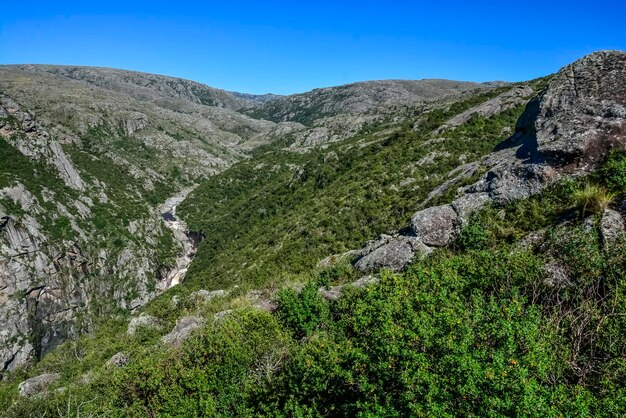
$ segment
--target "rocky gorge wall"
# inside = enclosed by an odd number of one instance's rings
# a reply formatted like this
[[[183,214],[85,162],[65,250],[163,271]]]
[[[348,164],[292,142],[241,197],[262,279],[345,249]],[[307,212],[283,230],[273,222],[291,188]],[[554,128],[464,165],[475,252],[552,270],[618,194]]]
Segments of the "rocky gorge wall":
[[[10,146],[3,146],[3,168],[0,179],[0,370],[11,370],[32,358],[40,357],[62,341],[92,329],[93,318],[116,309],[136,309],[151,300],[165,285],[166,278],[176,266],[156,256],[170,231],[165,229],[157,209],[147,211],[134,219],[128,219],[125,225],[126,233],[136,239],[121,237],[115,239],[105,236],[96,220],[99,212],[112,203],[105,186],[92,177],[85,178],[59,143],[36,121],[35,117],[10,98],[3,96],[0,103],[0,139]]]

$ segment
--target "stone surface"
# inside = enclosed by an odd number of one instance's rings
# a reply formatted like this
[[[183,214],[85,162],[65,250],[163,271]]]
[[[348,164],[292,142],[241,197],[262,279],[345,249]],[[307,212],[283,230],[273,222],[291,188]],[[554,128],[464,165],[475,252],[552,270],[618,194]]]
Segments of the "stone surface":
[[[605,244],[609,244],[617,239],[620,235],[625,233],[625,229],[626,225],[624,219],[620,213],[614,210],[606,209],[603,213],[600,220],[600,230],[601,236]]]
[[[160,339],[165,344],[177,346],[181,344],[185,340],[197,329],[202,327],[205,323],[204,319],[200,317],[188,316],[178,319],[172,331]]]
[[[414,214],[411,219],[411,229],[422,242],[427,246],[440,247],[449,244],[457,231],[459,227],[460,223],[457,213],[451,205],[444,205],[427,208]]]
[[[571,280],[567,271],[563,265],[556,260],[552,260],[545,263],[544,270],[546,275],[544,279],[544,283],[549,286],[554,287],[562,287],[571,285]]]
[[[129,357],[124,353],[122,352],[118,352],[109,359],[106,363],[107,366],[117,367],[120,368],[126,366],[130,361]]]
[[[610,51],[601,51],[589,55],[563,68],[552,78],[545,93],[539,100],[538,113],[534,122],[538,151],[542,154],[552,158],[556,164],[567,164],[575,162],[579,170],[600,160],[613,146],[624,146],[626,131],[626,52]]]
[[[371,250],[361,257],[355,264],[356,268],[363,271],[368,271],[377,270],[381,268],[387,268],[393,270],[400,270],[407,266],[413,259],[416,253],[425,254],[429,253],[430,249],[426,246],[416,237],[397,236],[389,238],[381,245],[372,245]]]
[[[46,391],[49,386],[56,382],[60,379],[60,374],[56,373],[47,373],[28,379],[20,383],[18,387],[18,391],[20,396],[27,397],[32,397],[37,396],[42,394]]]
[[[487,193],[482,193],[478,192],[478,193],[465,194],[454,201],[451,205],[458,217],[459,222],[462,224],[469,219],[470,215],[477,210],[481,208],[486,204],[491,201]]]
[[[481,116],[487,118],[524,104],[528,101],[530,96],[534,93],[533,89],[529,86],[525,85],[520,85],[470,109],[455,116],[449,120],[440,128],[436,130],[436,134],[448,128],[459,126],[466,122],[474,116]]]
[[[129,322],[127,333],[129,335],[134,335],[139,328],[148,328],[152,329],[157,328],[161,326],[161,320],[155,317],[145,314],[141,314],[140,316],[132,318]]]
[[[214,314],[213,319],[216,321],[222,320],[234,312],[234,310],[230,309],[226,309],[228,310],[221,311]]]

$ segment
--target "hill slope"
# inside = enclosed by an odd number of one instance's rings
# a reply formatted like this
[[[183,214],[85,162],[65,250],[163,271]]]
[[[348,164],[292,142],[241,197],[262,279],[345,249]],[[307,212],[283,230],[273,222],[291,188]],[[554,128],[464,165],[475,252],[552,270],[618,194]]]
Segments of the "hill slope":
[[[48,415],[62,409],[70,415],[157,416],[613,416],[626,414],[624,378],[626,239],[626,52],[599,52],[575,62],[550,78],[420,108],[401,123],[375,125],[351,138],[301,153],[279,142],[257,150],[248,159],[204,181],[180,207],[189,224],[201,228],[205,236],[186,282],[164,293],[133,318],[111,317],[91,334],[62,344],[29,369],[18,369],[0,387],[0,402],[9,416]],[[344,250],[383,231],[393,232],[357,250],[323,260],[323,269],[313,266],[324,251]],[[407,181],[407,166],[416,170],[413,181]],[[208,285],[225,289],[191,291]]]
[[[553,76],[514,85],[482,86],[462,92],[443,89],[437,96],[394,102],[396,82],[383,83],[391,92],[365,94],[365,108],[353,107],[334,92],[325,99],[342,103],[328,112],[313,105],[320,92],[310,92],[311,103],[295,98],[296,108],[311,110],[311,120],[273,122],[254,119],[233,109],[203,105],[166,87],[149,87],[150,95],[173,94],[166,104],[74,78],[20,67],[1,70],[3,148],[1,222],[6,325],[3,331],[6,378],[0,387],[0,404],[9,416],[50,415],[63,408],[69,415],[158,416],[232,416],[577,415],[608,416],[626,413],[623,378],[624,314],[623,278],[626,271],[626,52],[604,51],[582,58]],[[159,294],[158,278],[168,277],[174,258],[195,245],[202,238],[183,284]],[[203,153],[168,154],[157,139],[175,142],[177,129],[197,120],[182,139],[224,163],[202,164]],[[137,106],[150,122],[136,130],[126,130],[130,106]],[[32,88],[63,95],[64,104],[47,104]],[[67,121],[60,109],[69,103],[81,111]],[[184,239],[187,247],[176,243],[166,228],[175,226]],[[291,98],[273,98],[254,107],[267,109]],[[35,354],[43,358],[25,368],[15,367]],[[332,126],[346,134],[334,137],[319,132]],[[179,206],[192,181],[200,183]],[[183,219],[194,232],[185,236]]]
[[[269,144],[278,149],[285,146],[306,156],[311,144],[348,139],[360,132],[366,120],[377,121],[387,118],[382,111],[368,119],[346,107],[339,123],[311,110],[319,125],[310,128],[296,122],[274,122],[251,118],[237,109],[258,107],[282,98],[231,93],[186,80],[121,70],[68,66],[18,65],[0,67],[0,144],[5,158],[0,162],[0,216],[3,220],[0,251],[0,281],[2,285],[0,360],[8,371],[33,358],[39,358],[64,340],[92,330],[97,319],[114,313],[135,310],[184,277],[197,243],[193,234],[185,235],[185,226],[178,220],[162,221],[161,212],[176,212],[171,202],[179,202],[196,184],[241,160],[247,160],[255,148]],[[376,105],[391,115],[421,112],[425,104],[415,105],[417,94],[393,103],[404,106],[401,112],[382,101]],[[389,129],[396,127],[400,120],[384,122]],[[344,130],[345,123],[355,127],[352,131]]]

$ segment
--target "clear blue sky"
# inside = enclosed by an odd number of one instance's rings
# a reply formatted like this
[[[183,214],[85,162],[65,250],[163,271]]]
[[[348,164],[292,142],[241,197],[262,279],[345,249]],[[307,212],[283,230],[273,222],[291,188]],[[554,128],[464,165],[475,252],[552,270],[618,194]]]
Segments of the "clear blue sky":
[[[499,1],[362,1],[330,2],[326,1],[284,2],[259,1],[251,2],[224,1],[214,2],[157,1],[61,1],[6,1],[0,9],[0,63],[38,63],[107,66],[185,77],[224,89],[254,93],[290,93],[362,80],[440,78],[478,81],[495,80],[525,80],[550,73],[589,52],[600,49],[626,49],[626,0],[571,1],[529,0],[515,2]]]

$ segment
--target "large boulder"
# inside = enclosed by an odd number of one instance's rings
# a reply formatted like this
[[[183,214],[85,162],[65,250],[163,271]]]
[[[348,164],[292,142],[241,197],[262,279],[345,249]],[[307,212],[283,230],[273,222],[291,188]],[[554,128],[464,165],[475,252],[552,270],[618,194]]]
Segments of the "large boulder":
[[[116,367],[120,368],[125,366],[129,363],[130,359],[129,358],[126,354],[122,352],[119,352],[114,355],[106,362],[106,366],[111,367]]]
[[[534,122],[538,152],[554,159],[556,163],[568,163],[578,159],[579,167],[599,161],[613,147],[618,145],[623,146],[626,141],[626,52],[618,51],[600,51],[589,55],[563,68],[552,78],[545,92],[539,101],[537,115]]]
[[[411,228],[422,243],[428,246],[441,247],[450,243],[458,229],[460,221],[456,212],[451,205],[442,205],[428,208],[415,213],[411,219]]]
[[[202,317],[188,316],[187,317],[183,317],[176,321],[176,323],[172,331],[166,335],[162,337],[161,341],[166,344],[171,345],[178,346],[192,334],[197,329],[201,327],[205,324],[205,320]]]
[[[60,374],[56,373],[47,373],[26,380],[20,383],[18,387],[18,391],[20,396],[27,397],[31,397],[40,395],[44,393],[50,385],[56,382],[60,379]]]
[[[395,271],[400,270],[407,266],[413,259],[416,253],[426,254],[431,251],[418,237],[408,236],[398,236],[387,239],[385,243],[379,246],[373,245],[373,249],[358,260],[355,264],[356,268],[363,271],[376,270],[382,268],[387,268]]]

